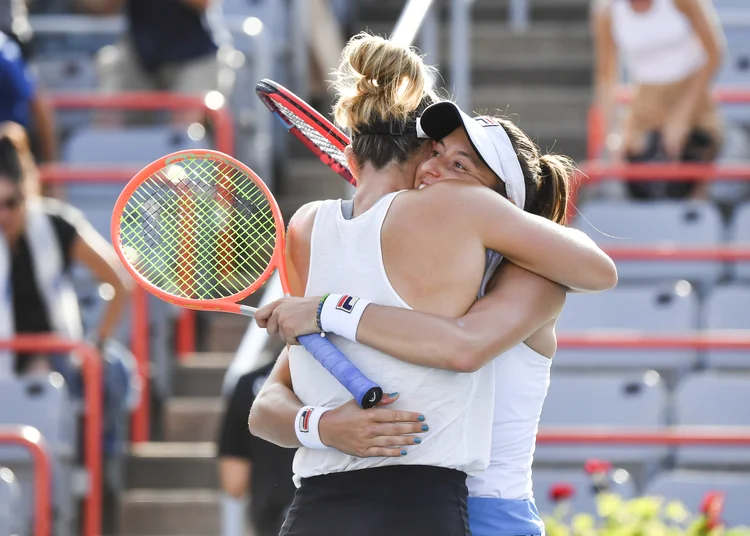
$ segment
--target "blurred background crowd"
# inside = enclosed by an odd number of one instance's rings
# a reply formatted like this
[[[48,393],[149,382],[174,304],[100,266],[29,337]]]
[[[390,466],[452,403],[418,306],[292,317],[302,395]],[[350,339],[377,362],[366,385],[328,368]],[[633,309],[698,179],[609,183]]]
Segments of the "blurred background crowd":
[[[332,98],[326,81],[347,38],[362,30],[389,36],[398,22],[414,25],[415,43],[441,74],[435,83],[466,110],[507,115],[546,148],[573,157],[583,172],[569,222],[612,251],[620,272],[619,288],[599,296],[570,296],[558,329],[561,342],[541,426],[580,427],[617,433],[629,430],[667,431],[676,426],[750,426],[750,50],[750,1],[741,0],[421,0],[427,11],[401,0],[1,0],[0,7],[0,284],[5,284],[0,311],[0,534],[40,534],[36,509],[50,501],[48,534],[197,535],[275,534],[292,495],[291,452],[251,437],[246,426],[248,410],[281,346],[252,324],[232,315],[186,313],[134,289],[109,243],[111,209],[125,181],[144,165],[171,151],[207,146],[233,154],[251,166],[271,186],[287,218],[308,200],[350,196],[349,187],[279,126],[253,93],[260,78],[276,79],[328,115]],[[535,495],[540,511],[549,516],[562,501],[578,512],[595,512],[595,497],[604,486],[629,499],[647,494],[681,500],[695,511],[707,491],[725,493],[722,519],[729,525],[750,524],[750,449],[720,444],[716,446],[619,444],[539,444],[535,459]],[[50,480],[38,480],[39,463],[27,451],[29,443],[41,445],[50,462]],[[271,300],[281,291],[271,284],[260,300]],[[92,400],[93,383],[101,384],[102,401]],[[708,329],[716,344],[695,342]],[[573,335],[602,336],[585,344]],[[591,458],[607,461],[592,469]]]

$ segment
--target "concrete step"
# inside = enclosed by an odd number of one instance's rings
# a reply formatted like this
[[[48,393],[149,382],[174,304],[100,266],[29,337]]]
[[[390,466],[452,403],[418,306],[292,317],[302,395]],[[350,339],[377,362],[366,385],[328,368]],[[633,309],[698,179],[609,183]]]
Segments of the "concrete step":
[[[556,86],[577,87],[581,88],[590,87],[593,74],[592,60],[589,54],[571,54],[562,61],[557,57],[533,56],[505,56],[497,53],[494,57],[487,56],[475,58],[472,64],[472,85],[515,85],[552,87]]]
[[[556,88],[534,87],[529,88],[494,86],[479,86],[474,89],[472,96],[472,110],[493,115],[497,112],[501,115],[511,117],[520,125],[528,123],[534,124],[541,123],[573,123],[580,122],[585,123],[591,99],[590,90],[583,88]]]
[[[531,4],[531,22],[544,21],[556,22],[569,21],[587,21],[589,10],[589,0],[529,0]],[[358,16],[360,23],[357,27],[364,27],[362,23],[388,22],[395,23],[404,5],[403,0],[360,0]],[[472,15],[473,21],[484,21],[491,20],[497,23],[501,23],[507,20],[509,0],[474,0]],[[447,17],[449,13],[449,3],[445,1],[440,17]]]
[[[285,162],[283,174],[280,179],[281,190],[282,194],[290,194],[303,196],[314,194],[318,199],[339,198],[345,195],[348,183],[341,177],[318,159],[313,157],[306,158],[295,158]]]
[[[494,22],[477,22],[471,26],[471,36],[472,58],[483,56],[497,57],[520,56],[554,56],[564,58],[571,54],[592,54],[592,44],[589,25],[579,23],[538,23],[521,32],[514,31],[506,26],[501,26]],[[450,50],[451,36],[449,26],[445,23],[442,28],[440,43],[444,64]]]
[[[164,435],[165,441],[178,442],[215,441],[218,433],[223,409],[223,400],[218,397],[175,397],[166,402],[164,412]]]
[[[235,352],[252,320],[241,315],[227,314],[214,314],[210,320],[208,329],[206,345],[209,350],[213,352]],[[243,300],[243,304],[251,305],[255,306],[262,295],[262,289],[249,296],[250,300]]]
[[[193,443],[146,443],[132,446],[126,461],[126,488],[131,489],[217,489],[219,485],[215,452],[215,444],[211,442]]]
[[[184,490],[180,489],[166,490],[151,490],[135,489],[124,492],[120,498],[118,508],[118,535],[123,536],[215,536],[220,533],[221,513],[219,492],[212,489],[204,489]]]
[[[234,358],[234,353],[200,353],[192,354],[178,364],[175,369],[174,386],[174,397],[211,397],[220,395],[225,372]]]

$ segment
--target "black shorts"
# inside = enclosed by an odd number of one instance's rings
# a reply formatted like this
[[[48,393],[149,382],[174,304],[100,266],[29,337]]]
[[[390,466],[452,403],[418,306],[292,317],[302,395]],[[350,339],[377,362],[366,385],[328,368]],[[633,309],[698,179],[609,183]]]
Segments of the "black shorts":
[[[331,474],[302,479],[279,536],[374,536],[397,535],[422,536],[470,536],[468,524],[466,474],[457,470],[428,466],[398,465]]]

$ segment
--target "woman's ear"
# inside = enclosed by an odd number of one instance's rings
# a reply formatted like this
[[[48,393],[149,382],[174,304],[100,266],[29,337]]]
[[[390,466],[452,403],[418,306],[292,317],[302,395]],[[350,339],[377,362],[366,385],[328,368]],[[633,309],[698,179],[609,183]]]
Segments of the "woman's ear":
[[[344,150],[344,154],[348,168],[354,177],[358,179],[359,171],[359,164],[351,145],[347,145]]]

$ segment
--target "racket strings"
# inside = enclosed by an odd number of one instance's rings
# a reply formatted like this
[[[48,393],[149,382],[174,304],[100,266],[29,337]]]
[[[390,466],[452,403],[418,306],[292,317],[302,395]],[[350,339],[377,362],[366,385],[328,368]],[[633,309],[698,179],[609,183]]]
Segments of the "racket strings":
[[[193,158],[167,167],[155,173],[138,186],[124,208],[120,223],[122,250],[137,273],[161,290],[182,298],[199,299],[215,299],[232,296],[248,288],[257,281],[271,263],[276,245],[276,223],[271,206],[263,191],[246,173],[230,164],[207,159]]]
[[[302,132],[304,136],[320,150],[331,158],[335,162],[344,168],[348,168],[345,156],[342,150],[332,143],[329,138],[322,134],[305,120],[300,114],[296,113],[285,106],[277,100],[273,100],[274,103],[282,114],[298,129]]]

